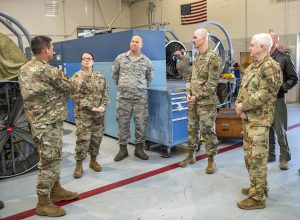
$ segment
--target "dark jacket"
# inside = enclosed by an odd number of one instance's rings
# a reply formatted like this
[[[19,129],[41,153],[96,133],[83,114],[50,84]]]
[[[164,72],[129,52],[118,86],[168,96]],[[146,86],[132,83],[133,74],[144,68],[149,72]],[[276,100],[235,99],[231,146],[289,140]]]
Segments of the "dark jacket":
[[[277,98],[283,98],[285,93],[286,93],[297,84],[298,80],[296,69],[292,59],[289,54],[284,53],[276,49],[271,55],[272,58],[279,63],[283,73],[283,83],[278,93]]]

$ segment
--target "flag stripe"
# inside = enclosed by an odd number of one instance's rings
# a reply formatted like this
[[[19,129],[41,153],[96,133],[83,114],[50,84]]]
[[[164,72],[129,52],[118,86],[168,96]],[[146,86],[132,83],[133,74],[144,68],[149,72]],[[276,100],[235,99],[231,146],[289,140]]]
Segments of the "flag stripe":
[[[207,17],[194,21],[188,21],[184,22],[184,20],[181,24],[183,25],[192,24],[200,23],[206,21],[207,21]]]
[[[192,12],[197,13],[202,12],[206,12],[208,10],[201,8],[197,9],[193,10],[192,8]]]
[[[191,19],[184,21],[182,21],[182,24],[188,24],[190,22],[196,22],[196,21],[200,22],[205,20],[206,19],[208,18],[205,16],[203,17],[201,17],[197,19]]]
[[[207,18],[205,15],[204,17],[202,17],[195,19],[191,19],[181,22],[184,23],[185,23],[197,21],[201,21]]]
[[[183,25],[199,23],[206,21],[207,21],[207,0],[202,0],[188,4],[185,4],[180,6],[181,12],[181,24]]]
[[[189,18],[193,18],[200,17],[206,15],[207,15],[205,11],[204,13],[196,14],[198,15],[193,15],[183,16],[182,19],[184,19],[184,20]]]

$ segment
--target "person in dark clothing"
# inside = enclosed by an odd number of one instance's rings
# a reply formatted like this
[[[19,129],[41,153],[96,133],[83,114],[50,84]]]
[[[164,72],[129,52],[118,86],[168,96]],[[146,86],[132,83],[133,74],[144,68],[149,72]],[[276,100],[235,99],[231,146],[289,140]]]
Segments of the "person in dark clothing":
[[[280,155],[279,162],[280,160],[279,168],[282,170],[288,170],[288,163],[291,159],[291,154],[287,138],[287,107],[285,101],[285,94],[297,84],[298,80],[297,73],[292,58],[287,54],[282,52],[278,49],[279,39],[279,35],[272,29],[270,29],[269,32],[273,40],[273,44],[270,53],[272,58],[279,63],[283,73],[283,83],[278,93],[277,98],[275,105],[275,111],[273,123],[270,129],[269,138],[269,154],[268,161],[271,162],[276,160],[275,149],[275,132],[276,134],[278,143],[280,147]]]
[[[0,209],[4,208],[4,204],[3,201],[0,201]]]

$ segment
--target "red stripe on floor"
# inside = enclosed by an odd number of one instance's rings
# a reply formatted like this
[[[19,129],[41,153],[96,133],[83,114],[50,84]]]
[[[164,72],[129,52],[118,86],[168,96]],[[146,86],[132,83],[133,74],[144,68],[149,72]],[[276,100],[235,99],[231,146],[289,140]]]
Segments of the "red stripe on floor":
[[[112,190],[144,179],[175,169],[178,168],[178,163],[175,163],[170,165],[154,170],[135,176],[126,179],[113,183],[88,191],[80,194],[78,199],[74,200],[61,202],[57,203],[58,206],[62,206],[81,200]],[[2,218],[4,220],[17,220],[27,218],[32,216],[36,214],[35,209],[31,209],[17,214]],[[232,145],[218,150],[218,154],[227,152],[228,151],[235,149],[242,146],[242,143],[238,143],[233,145]],[[207,154],[202,154],[204,155],[197,156],[196,159],[197,161],[200,160],[207,158]],[[288,131],[295,128],[300,127],[300,123],[296,124],[288,127]]]
[[[295,128],[300,127],[300,123],[299,123],[292,125],[288,127],[288,130],[294,129]]]

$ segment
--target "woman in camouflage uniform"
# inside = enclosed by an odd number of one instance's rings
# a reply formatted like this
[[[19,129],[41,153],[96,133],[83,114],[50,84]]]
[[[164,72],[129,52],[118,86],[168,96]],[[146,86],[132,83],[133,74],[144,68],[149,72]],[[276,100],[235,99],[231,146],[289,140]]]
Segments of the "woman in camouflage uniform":
[[[84,52],[81,57],[82,69],[74,74],[72,78],[76,78],[80,72],[84,72],[88,73],[88,77],[83,88],[78,92],[72,96],[75,103],[75,120],[77,128],[76,135],[77,135],[76,148],[75,147],[76,154],[75,158],[76,162],[76,167],[74,173],[74,178],[80,178],[83,172],[82,163],[85,158],[86,158],[88,151],[91,157],[89,167],[97,172],[101,172],[101,166],[97,163],[96,158],[99,153],[100,146],[104,130],[104,114],[106,106],[109,100],[108,97],[108,85],[102,73],[93,71],[94,57],[92,53],[88,52]]]

